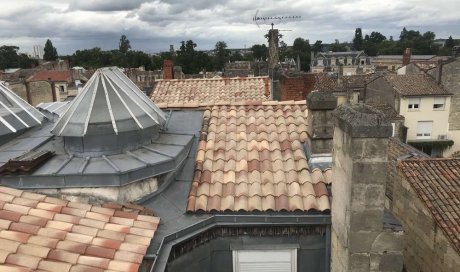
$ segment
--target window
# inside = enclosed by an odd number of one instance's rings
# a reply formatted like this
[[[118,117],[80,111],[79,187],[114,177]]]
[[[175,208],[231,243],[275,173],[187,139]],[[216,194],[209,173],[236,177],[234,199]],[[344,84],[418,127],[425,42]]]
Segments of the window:
[[[287,249],[273,250],[269,249],[267,250],[233,250],[233,271],[236,272],[267,271],[267,270],[274,271],[297,272],[297,249]]]
[[[420,107],[420,100],[422,99],[418,98],[409,98],[408,107],[409,110],[418,110]]]
[[[436,110],[444,110],[445,108],[445,101],[446,101],[445,97],[436,97],[434,98],[433,109]]]
[[[416,138],[419,139],[431,139],[431,137],[433,122],[431,121],[418,121],[417,126],[417,131]]]
[[[392,126],[392,137],[396,136],[395,135],[395,123],[392,122],[391,124]]]

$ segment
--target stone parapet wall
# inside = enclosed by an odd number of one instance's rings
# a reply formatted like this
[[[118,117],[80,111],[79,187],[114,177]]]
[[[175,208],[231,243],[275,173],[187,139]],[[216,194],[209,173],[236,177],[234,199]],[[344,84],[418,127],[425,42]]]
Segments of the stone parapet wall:
[[[460,254],[456,252],[443,232],[435,223],[431,214],[407,181],[401,176],[394,182],[392,211],[396,218],[400,220],[403,225],[405,235],[404,244],[404,264],[407,272],[412,272],[425,271],[448,272],[457,271],[460,267]]]

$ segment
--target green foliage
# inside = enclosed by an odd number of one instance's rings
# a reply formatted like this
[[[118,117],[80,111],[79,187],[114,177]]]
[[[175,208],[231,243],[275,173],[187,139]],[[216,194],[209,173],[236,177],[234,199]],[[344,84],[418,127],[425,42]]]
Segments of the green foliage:
[[[0,69],[3,70],[9,68],[32,68],[38,65],[38,64],[37,60],[31,59],[25,54],[18,54],[19,47],[15,46],[8,46],[4,45],[0,47]]]
[[[364,42],[361,28],[356,28],[355,31],[355,35],[353,39],[353,46],[354,50],[358,50],[359,51],[364,49]]]
[[[312,49],[315,54],[322,51],[322,41],[320,40],[318,40],[313,44]]]
[[[252,46],[251,49],[253,53],[253,58],[256,60],[266,60],[268,57],[268,49],[266,45],[264,44],[256,44]]]
[[[104,51],[97,47],[83,50],[78,50],[72,55],[68,57],[72,66],[82,66],[89,69],[94,69],[109,66],[115,66],[129,68],[135,68],[143,66],[148,70],[153,70],[161,68],[163,62],[157,57],[152,57],[141,51],[129,51],[125,54],[118,50]]]
[[[347,51],[348,48],[347,47],[345,43],[340,43],[338,39],[335,39],[335,42],[329,46],[329,50],[335,52],[342,52]]]
[[[214,51],[215,56],[214,59],[214,69],[217,70],[222,71],[226,62],[230,59],[230,52],[227,48],[227,44],[223,41],[220,41],[216,43]]]
[[[58,54],[56,48],[55,48],[50,40],[51,39],[48,39],[45,44],[44,51],[44,60],[48,61],[52,61],[57,60],[58,56]]]
[[[451,49],[454,45],[455,47],[455,42],[452,37],[453,36],[448,36],[450,37],[446,40],[445,45],[446,48],[450,48]]]
[[[299,37],[294,40],[291,50],[292,50],[291,57],[293,57],[296,61],[297,59],[297,55],[299,58],[301,67],[299,68],[303,71],[307,71],[310,69],[311,49],[311,45],[310,47],[309,41]]]
[[[125,35],[122,35],[120,39],[119,46],[119,51],[124,54],[126,54],[131,47],[130,42]]]

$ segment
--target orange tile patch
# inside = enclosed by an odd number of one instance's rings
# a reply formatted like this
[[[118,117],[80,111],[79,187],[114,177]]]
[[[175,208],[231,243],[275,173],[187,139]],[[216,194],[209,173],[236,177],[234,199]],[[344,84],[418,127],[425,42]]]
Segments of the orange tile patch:
[[[330,184],[330,169],[323,171],[316,169],[310,170],[303,150],[303,146],[307,139],[307,108],[304,100],[293,103],[276,103],[272,105],[234,106],[215,106],[204,111],[204,118],[196,160],[196,169],[188,199],[187,212],[204,211],[208,212],[241,211],[306,211],[310,210],[325,211],[331,209],[326,184]]]
[[[246,78],[230,78],[208,79],[163,80],[157,83],[152,93],[151,98],[160,108],[194,108],[202,106],[215,105],[222,103],[246,103],[246,101],[257,101],[258,103],[268,100],[270,95],[270,81],[268,77],[250,77]]]
[[[6,187],[0,186],[0,271],[105,271],[109,270],[124,271],[137,271],[149,244],[159,223],[159,218],[150,216],[151,212],[138,205],[125,205],[113,204],[100,207],[82,203],[72,202]]]

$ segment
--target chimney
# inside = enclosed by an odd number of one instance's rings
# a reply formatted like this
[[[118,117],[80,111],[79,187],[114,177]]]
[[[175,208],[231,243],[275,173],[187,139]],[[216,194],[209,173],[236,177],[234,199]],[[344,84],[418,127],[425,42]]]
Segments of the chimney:
[[[387,157],[388,139],[391,135],[392,127],[388,119],[379,111],[365,104],[359,104],[351,105],[347,104],[338,106],[332,114],[334,122],[332,178],[334,182],[332,189],[333,200],[331,210],[332,225],[331,238],[331,272],[354,271],[402,271],[403,258],[402,253],[402,232],[384,228],[384,213],[385,191],[387,176]]]
[[[343,82],[342,83],[343,77],[343,64],[339,64],[338,71],[337,83],[339,87],[341,87]]]
[[[442,59],[439,59],[438,62],[436,73],[436,81],[438,85],[441,85],[442,83],[442,77],[443,63]]]
[[[174,78],[173,73],[173,61],[171,60],[164,60],[163,67],[163,79],[169,80]]]
[[[403,53],[403,61],[402,65],[404,66],[409,64],[411,60],[411,50],[410,48],[406,48]]]
[[[306,100],[308,108],[307,123],[307,133],[309,145],[313,154],[326,153],[331,153],[332,149],[332,141],[334,128],[331,114],[337,106],[337,99],[332,92],[322,91],[313,91],[308,94]]]

